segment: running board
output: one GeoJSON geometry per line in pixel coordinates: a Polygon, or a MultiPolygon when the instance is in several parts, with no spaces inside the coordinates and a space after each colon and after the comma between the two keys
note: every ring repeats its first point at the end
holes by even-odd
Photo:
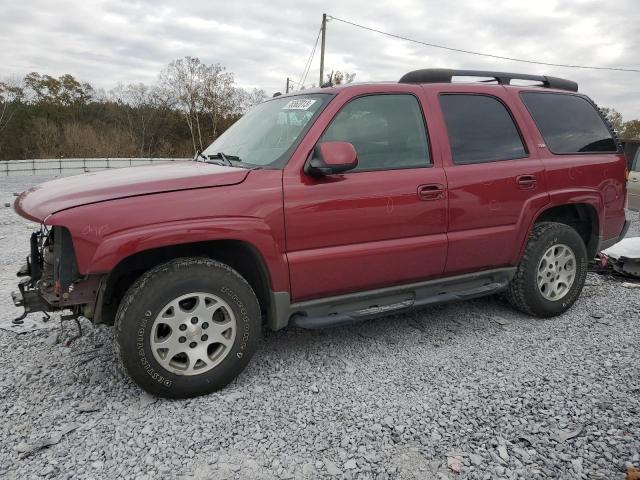
{"type": "Polygon", "coordinates": [[[375,290],[297,303],[290,306],[289,325],[307,329],[317,329],[342,326],[385,315],[404,311],[414,308],[481,297],[505,290],[515,273],[515,268],[505,268],[488,271],[375,290]]]}

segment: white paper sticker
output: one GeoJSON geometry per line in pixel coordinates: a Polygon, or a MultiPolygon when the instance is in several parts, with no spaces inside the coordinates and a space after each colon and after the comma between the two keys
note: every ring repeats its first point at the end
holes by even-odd
{"type": "Polygon", "coordinates": [[[317,101],[312,99],[292,99],[281,109],[286,110],[307,110],[317,101]]]}

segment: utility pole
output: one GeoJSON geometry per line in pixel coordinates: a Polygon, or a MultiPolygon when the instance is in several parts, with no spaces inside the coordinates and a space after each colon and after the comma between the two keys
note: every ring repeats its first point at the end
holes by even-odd
{"type": "Polygon", "coordinates": [[[289,90],[290,80],[288,76],[286,79],[286,93],[289,93],[289,90]]]}
{"type": "Polygon", "coordinates": [[[321,87],[324,82],[323,78],[324,74],[324,64],[325,44],[326,26],[327,20],[327,16],[324,12],[322,17],[321,34],[321,41],[320,64],[320,72],[319,83],[318,87],[321,87]]]}

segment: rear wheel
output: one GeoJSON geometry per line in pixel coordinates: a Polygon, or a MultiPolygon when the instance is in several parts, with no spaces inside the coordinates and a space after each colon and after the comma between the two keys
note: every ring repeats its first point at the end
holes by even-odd
{"type": "Polygon", "coordinates": [[[185,398],[209,393],[225,386],[243,370],[254,353],[261,326],[260,310],[255,294],[247,282],[234,270],[222,263],[205,258],[184,258],[167,262],[147,272],[130,287],[120,305],[116,318],[116,342],[124,369],[139,386],[153,395],[175,398],[185,398]]]}
{"type": "Polygon", "coordinates": [[[578,233],[568,225],[552,222],[542,222],[535,224],[514,278],[511,282],[506,296],[514,307],[526,313],[541,317],[551,317],[561,314],[571,307],[582,291],[587,271],[587,254],[584,242],[578,233]]]}

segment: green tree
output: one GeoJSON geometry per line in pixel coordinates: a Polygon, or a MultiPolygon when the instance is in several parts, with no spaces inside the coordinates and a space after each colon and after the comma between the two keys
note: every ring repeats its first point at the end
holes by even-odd
{"type": "Polygon", "coordinates": [[[621,139],[633,139],[640,140],[640,120],[635,119],[624,123],[624,125],[621,133],[620,134],[621,139]]]}
{"type": "Polygon", "coordinates": [[[604,107],[600,109],[604,115],[613,127],[615,132],[620,135],[623,130],[624,126],[623,118],[621,114],[613,108],[604,107]]]}
{"type": "Polygon", "coordinates": [[[25,76],[24,81],[25,90],[34,103],[44,103],[64,106],[79,105],[83,105],[89,102],[93,93],[93,88],[87,83],[82,83],[76,80],[73,76],[66,74],[56,78],[46,75],[41,75],[36,72],[31,72],[25,76]]]}

